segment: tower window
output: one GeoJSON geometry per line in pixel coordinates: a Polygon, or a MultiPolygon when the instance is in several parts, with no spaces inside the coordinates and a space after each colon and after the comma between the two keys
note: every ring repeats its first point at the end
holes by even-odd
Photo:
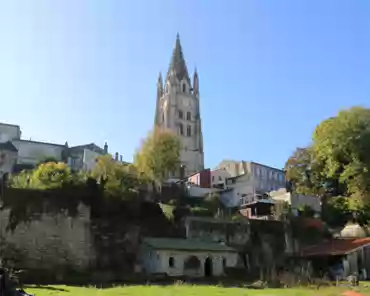
{"type": "Polygon", "coordinates": [[[185,82],[182,86],[182,92],[185,93],[186,93],[186,86],[185,82]]]}
{"type": "Polygon", "coordinates": [[[165,117],[163,112],[162,114],[162,123],[166,122],[165,121],[165,117]]]}
{"type": "Polygon", "coordinates": [[[180,122],[179,124],[179,134],[182,135],[184,134],[183,126],[180,122]]]}
{"type": "Polygon", "coordinates": [[[191,135],[191,126],[188,125],[187,128],[187,136],[190,137],[191,135]]]}
{"type": "Polygon", "coordinates": [[[187,120],[191,120],[191,112],[187,112],[186,118],[187,120]]]}
{"type": "Polygon", "coordinates": [[[180,109],[178,112],[178,117],[181,119],[183,119],[183,113],[180,109]]]}

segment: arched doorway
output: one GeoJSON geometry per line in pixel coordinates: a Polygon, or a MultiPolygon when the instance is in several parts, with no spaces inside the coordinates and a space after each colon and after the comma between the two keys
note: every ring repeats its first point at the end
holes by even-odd
{"type": "Polygon", "coordinates": [[[204,273],[205,277],[211,277],[213,274],[213,265],[212,258],[208,257],[205,259],[204,266],[204,273]]]}

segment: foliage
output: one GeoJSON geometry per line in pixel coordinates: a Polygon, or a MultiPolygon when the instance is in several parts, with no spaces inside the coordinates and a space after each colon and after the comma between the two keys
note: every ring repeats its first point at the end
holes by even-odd
{"type": "Polygon", "coordinates": [[[312,207],[308,206],[309,205],[306,205],[302,206],[302,207],[298,209],[300,216],[309,218],[313,218],[315,214],[314,208],[313,210],[312,207]]]}
{"type": "Polygon", "coordinates": [[[180,151],[181,145],[177,136],[170,131],[157,128],[152,132],[150,133],[135,156],[135,164],[139,172],[141,173],[149,179],[154,181],[158,184],[165,180],[169,173],[178,171],[180,163],[180,151]]]}
{"type": "Polygon", "coordinates": [[[73,175],[68,165],[62,162],[49,162],[40,164],[35,170],[29,172],[23,171],[18,175],[14,176],[11,181],[11,186],[14,188],[18,188],[45,189],[52,189],[61,188],[72,184],[78,180],[73,178],[73,175]]]}
{"type": "MultiPolygon", "coordinates": [[[[342,111],[336,116],[323,121],[316,129],[313,135],[313,141],[310,147],[296,150],[286,163],[286,174],[292,190],[302,194],[317,195],[323,197],[324,207],[326,207],[326,219],[332,219],[327,216],[330,212],[344,211],[338,217],[346,216],[348,210],[356,211],[358,220],[370,221],[370,193],[370,109],[358,107],[342,111]],[[342,208],[338,206],[338,201],[345,203],[348,208],[342,208]],[[331,201],[335,196],[344,196],[349,199],[342,198],[331,201]]],[[[343,219],[339,217],[338,222],[343,219]]]]}
{"type": "Polygon", "coordinates": [[[272,207],[272,215],[278,220],[285,220],[292,215],[292,211],[291,207],[287,202],[283,201],[279,202],[280,201],[276,201],[274,205],[272,207]]]}
{"type": "Polygon", "coordinates": [[[42,158],[37,164],[36,167],[37,167],[42,164],[51,162],[58,163],[59,161],[54,157],[46,157],[42,158]]]}
{"type": "Polygon", "coordinates": [[[144,180],[139,178],[134,166],[115,161],[110,155],[105,155],[97,158],[97,162],[94,168],[91,173],[91,177],[95,179],[98,182],[103,185],[105,192],[108,196],[121,197],[127,197],[135,195],[138,187],[144,180]]]}

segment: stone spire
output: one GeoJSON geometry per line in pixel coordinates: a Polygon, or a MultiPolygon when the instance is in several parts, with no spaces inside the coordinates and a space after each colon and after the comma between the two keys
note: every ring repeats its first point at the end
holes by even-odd
{"type": "Polygon", "coordinates": [[[157,92],[156,109],[155,114],[154,125],[155,127],[159,125],[160,121],[160,116],[159,112],[160,108],[160,98],[162,97],[163,93],[163,81],[161,72],[160,71],[157,83],[157,92]]]}
{"type": "Polygon", "coordinates": [[[196,67],[195,69],[193,79],[193,92],[195,97],[198,98],[199,96],[199,79],[196,67]]]}
{"type": "Polygon", "coordinates": [[[181,46],[179,34],[177,34],[176,42],[171,61],[169,69],[167,74],[167,78],[168,80],[171,74],[171,73],[175,73],[176,77],[180,81],[184,79],[190,84],[190,79],[181,46]]]}

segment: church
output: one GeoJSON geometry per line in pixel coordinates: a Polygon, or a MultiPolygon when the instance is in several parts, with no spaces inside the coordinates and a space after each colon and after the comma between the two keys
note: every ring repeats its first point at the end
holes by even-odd
{"type": "Polygon", "coordinates": [[[202,127],[201,121],[200,108],[199,78],[196,68],[191,81],[180,42],[179,34],[177,34],[176,42],[167,75],[164,80],[160,72],[157,84],[157,96],[155,116],[155,127],[170,130],[179,136],[182,145],[180,153],[181,164],[185,167],[185,175],[187,176],[204,169],[204,157],[202,127]]]}

